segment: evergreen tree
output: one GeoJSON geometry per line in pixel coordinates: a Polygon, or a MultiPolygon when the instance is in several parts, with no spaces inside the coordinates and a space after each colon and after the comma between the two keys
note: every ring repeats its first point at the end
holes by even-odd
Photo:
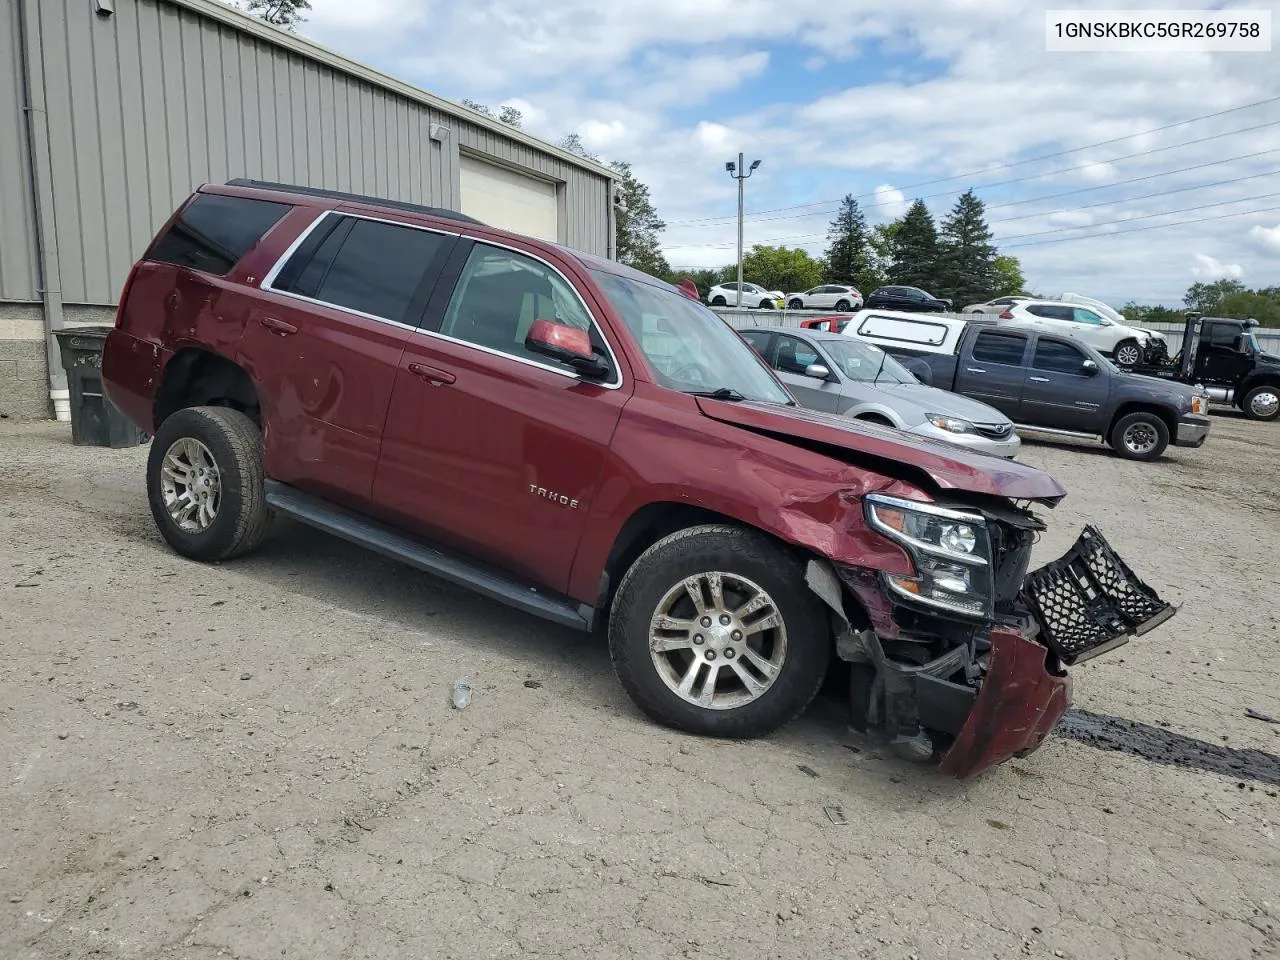
{"type": "Polygon", "coordinates": [[[882,283],[882,277],[877,256],[871,240],[865,217],[853,195],[845,195],[836,216],[831,222],[828,233],[828,245],[825,255],[825,279],[827,283],[852,284],[867,295],[882,283]]]}
{"type": "Polygon", "coordinates": [[[953,300],[957,307],[986,300],[1001,293],[995,262],[998,253],[991,242],[992,234],[985,220],[985,205],[970,189],[960,196],[939,230],[937,267],[933,295],[953,300]]]}
{"type": "Polygon", "coordinates": [[[919,287],[939,295],[933,288],[938,280],[938,235],[932,216],[924,202],[917,198],[892,231],[893,258],[888,271],[888,279],[893,284],[919,287]]]}
{"type": "Polygon", "coordinates": [[[659,277],[670,275],[670,268],[661,251],[659,237],[666,225],[658,216],[651,199],[649,188],[635,177],[630,164],[622,161],[615,161],[609,165],[618,176],[615,212],[617,258],[619,262],[659,277]]]}
{"type": "Polygon", "coordinates": [[[307,20],[304,11],[310,10],[312,5],[310,0],[248,0],[246,8],[248,12],[257,16],[269,23],[291,30],[298,24],[307,20]]]}

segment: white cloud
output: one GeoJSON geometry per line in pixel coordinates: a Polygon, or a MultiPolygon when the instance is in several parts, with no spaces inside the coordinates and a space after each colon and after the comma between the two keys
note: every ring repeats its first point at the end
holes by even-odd
{"type": "Polygon", "coordinates": [[[873,190],[874,206],[869,212],[873,214],[873,219],[892,219],[902,216],[910,205],[903,192],[887,184],[882,184],[873,190]]]}
{"type": "Polygon", "coordinates": [[[803,66],[806,71],[812,72],[816,72],[824,68],[827,62],[825,58],[821,56],[812,56],[803,61],[803,66]]]}
{"type": "Polygon", "coordinates": [[[1259,225],[1252,226],[1248,233],[1249,238],[1258,246],[1275,252],[1280,252],[1280,223],[1273,227],[1266,227],[1259,225]]]}
{"type": "Polygon", "coordinates": [[[626,140],[627,134],[627,127],[621,120],[603,121],[592,119],[581,124],[578,131],[581,135],[585,146],[592,151],[608,151],[626,140]]]}
{"type": "Polygon", "coordinates": [[[1195,251],[1192,255],[1199,265],[1192,267],[1191,271],[1194,276],[1201,277],[1209,280],[1228,279],[1241,279],[1244,275],[1244,270],[1241,265],[1234,263],[1224,263],[1213,257],[1195,251]]]}
{"type": "Polygon", "coordinates": [[[1061,210],[1051,213],[1048,217],[1048,222],[1053,225],[1067,227],[1078,227],[1090,225],[1095,221],[1091,211],[1077,210],[1061,210]]]}

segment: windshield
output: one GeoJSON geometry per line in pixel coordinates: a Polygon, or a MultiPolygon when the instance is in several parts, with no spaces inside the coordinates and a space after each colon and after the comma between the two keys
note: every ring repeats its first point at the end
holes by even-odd
{"type": "Polygon", "coordinates": [[[591,274],[625,322],[656,374],[660,385],[686,393],[706,393],[726,389],[748,400],[786,404],[793,402],[756,353],[721,318],[699,303],[660,287],[617,275],[593,270],[591,274]]]}
{"type": "Polygon", "coordinates": [[[874,345],[853,339],[845,341],[824,340],[823,345],[832,359],[848,379],[855,381],[887,383],[917,383],[917,379],[896,360],[874,345]]]}

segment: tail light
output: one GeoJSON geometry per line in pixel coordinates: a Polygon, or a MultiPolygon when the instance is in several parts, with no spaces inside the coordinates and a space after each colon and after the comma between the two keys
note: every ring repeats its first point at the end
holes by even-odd
{"type": "Polygon", "coordinates": [[[1014,319],[1014,315],[1010,311],[1006,310],[999,315],[999,319],[1006,319],[1004,320],[1014,319]]]}

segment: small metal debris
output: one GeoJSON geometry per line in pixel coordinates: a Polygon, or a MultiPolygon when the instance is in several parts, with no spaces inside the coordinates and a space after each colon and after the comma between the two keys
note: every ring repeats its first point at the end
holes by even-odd
{"type": "Polygon", "coordinates": [[[252,676],[250,672],[244,672],[240,674],[240,680],[245,681],[249,680],[252,676]]]}
{"type": "Polygon", "coordinates": [[[841,806],[827,806],[823,809],[832,824],[837,825],[847,825],[848,823],[841,806]]]}
{"type": "Polygon", "coordinates": [[[995,819],[987,819],[987,824],[991,827],[998,830],[1005,830],[1009,829],[1009,825],[1001,820],[995,819]]]}
{"type": "Polygon", "coordinates": [[[801,772],[812,778],[819,778],[820,774],[815,770],[809,766],[804,764],[797,765],[797,769],[801,772]]]}
{"type": "Polygon", "coordinates": [[[537,689],[542,688],[543,684],[542,681],[534,679],[529,679],[524,681],[523,686],[529,689],[537,689]]]}
{"type": "Polygon", "coordinates": [[[462,710],[466,708],[471,702],[472,689],[468,678],[462,678],[454,683],[452,698],[452,704],[455,709],[462,710]]]}
{"type": "Polygon", "coordinates": [[[1273,724],[1280,724],[1280,720],[1267,714],[1263,713],[1252,708],[1246,708],[1245,715],[1250,718],[1273,724]]]}

